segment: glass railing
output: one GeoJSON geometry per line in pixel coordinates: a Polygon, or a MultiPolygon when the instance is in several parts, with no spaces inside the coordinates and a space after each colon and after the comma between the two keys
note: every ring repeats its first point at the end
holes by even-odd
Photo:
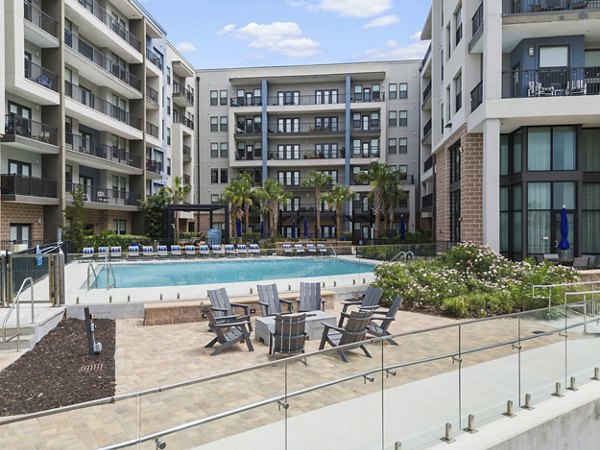
{"type": "Polygon", "coordinates": [[[569,96],[596,95],[600,93],[600,66],[599,67],[561,68],[511,71],[502,73],[502,98],[542,97],[569,96]]]}
{"type": "Polygon", "coordinates": [[[152,136],[156,138],[160,137],[159,136],[159,128],[155,125],[150,122],[147,121],[146,124],[146,132],[152,136]]]}
{"type": "Polygon", "coordinates": [[[58,93],[58,76],[51,71],[43,67],[38,65],[27,59],[23,60],[25,65],[24,70],[25,79],[26,78],[58,93]]]}
{"type": "Polygon", "coordinates": [[[173,116],[173,122],[182,124],[189,128],[193,130],[194,128],[194,124],[192,120],[192,119],[186,117],[180,114],[175,112],[173,116]]]}
{"type": "Polygon", "coordinates": [[[5,115],[5,135],[15,135],[54,145],[58,145],[58,130],[55,128],[43,123],[37,122],[13,113],[5,115]]]}
{"type": "Polygon", "coordinates": [[[151,86],[147,85],[146,88],[146,94],[147,98],[157,105],[158,105],[159,101],[159,92],[154,89],[151,86]]]}
{"type": "Polygon", "coordinates": [[[71,145],[70,151],[82,153],[109,161],[115,162],[136,168],[141,168],[141,158],[124,149],[104,144],[98,141],[78,135],[70,133],[66,133],[66,143],[71,145]]]}
{"type": "Polygon", "coordinates": [[[475,111],[479,105],[481,105],[483,101],[483,81],[482,79],[473,89],[470,94],[471,102],[471,112],[475,111]]]}
{"type": "MultiPolygon", "coordinates": [[[[470,425],[472,429],[505,417],[508,401],[512,403],[512,412],[526,416],[528,407],[545,408],[541,403],[556,393],[569,397],[567,388],[589,384],[600,361],[600,342],[597,338],[600,300],[589,300],[554,307],[408,332],[332,348],[327,344],[323,350],[138,392],[134,392],[27,416],[7,418],[2,421],[3,437],[16,440],[27,429],[27,440],[39,439],[46,430],[64,422],[102,417],[102,427],[119,432],[89,434],[76,427],[61,427],[61,440],[104,449],[136,448],[153,449],[165,443],[169,448],[190,448],[211,444],[210,448],[246,448],[250,445],[265,448],[342,448],[346,449],[389,448],[415,449],[435,444],[445,437],[451,438],[470,425]]],[[[255,351],[264,350],[263,343],[254,340],[255,351]]],[[[336,324],[337,318],[332,314],[327,323],[336,324]]],[[[561,399],[557,398],[553,407],[559,407],[561,399]]]]}
{"type": "Polygon", "coordinates": [[[19,195],[39,197],[57,198],[57,181],[49,179],[43,178],[26,176],[14,174],[1,174],[1,189],[3,195],[19,195]]]}
{"type": "Polygon", "coordinates": [[[89,11],[121,38],[139,52],[141,48],[141,43],[132,33],[128,31],[126,27],[109,14],[99,5],[95,1],[89,0],[78,0],[81,5],[87,10],[89,11]]]}
{"type": "Polygon", "coordinates": [[[174,98],[176,97],[180,97],[185,98],[188,103],[193,106],[194,102],[194,94],[188,89],[184,86],[176,82],[173,82],[173,89],[172,94],[174,98]]]}
{"type": "Polygon", "coordinates": [[[147,171],[155,174],[159,174],[161,173],[163,169],[163,165],[162,161],[147,159],[146,162],[146,169],[147,171]]]}
{"type": "MultiPolygon", "coordinates": [[[[88,202],[118,205],[138,206],[138,201],[141,197],[140,195],[132,192],[129,192],[124,189],[120,189],[91,185],[81,185],[84,193],[84,202],[88,202]]],[[[70,194],[78,183],[70,183],[66,182],[66,191],[70,194]]]]}
{"type": "Polygon", "coordinates": [[[191,147],[184,145],[182,147],[182,153],[184,157],[185,160],[191,160],[191,147]]]}
{"type": "Polygon", "coordinates": [[[58,38],[58,22],[35,6],[30,3],[29,1],[25,0],[24,3],[24,15],[25,19],[34,24],[54,37],[58,38]]]}
{"type": "Polygon", "coordinates": [[[162,57],[155,52],[153,51],[149,48],[148,49],[147,47],[146,52],[147,59],[151,62],[161,70],[163,69],[162,57]]]}

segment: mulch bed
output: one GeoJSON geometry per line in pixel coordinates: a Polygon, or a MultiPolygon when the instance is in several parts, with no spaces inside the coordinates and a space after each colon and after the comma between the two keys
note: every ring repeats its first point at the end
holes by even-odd
{"type": "Polygon", "coordinates": [[[84,321],[75,319],[63,319],[56,328],[49,333],[30,351],[24,354],[15,362],[0,372],[0,416],[21,415],[112,396],[115,392],[115,321],[106,319],[94,319],[96,341],[102,342],[102,352],[97,355],[88,355],[87,340],[84,321]]]}

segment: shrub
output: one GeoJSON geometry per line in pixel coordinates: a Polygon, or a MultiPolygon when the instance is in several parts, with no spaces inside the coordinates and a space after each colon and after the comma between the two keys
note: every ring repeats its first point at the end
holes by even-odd
{"type": "Polygon", "coordinates": [[[467,307],[465,304],[464,298],[459,296],[450,298],[444,300],[442,307],[445,314],[451,317],[460,318],[465,317],[467,313],[467,307]]]}
{"type": "Polygon", "coordinates": [[[146,236],[130,235],[125,235],[127,234],[120,235],[108,230],[104,230],[95,235],[87,236],[84,239],[84,246],[88,247],[111,246],[120,246],[125,249],[134,242],[141,245],[152,245],[152,239],[146,236]]]}

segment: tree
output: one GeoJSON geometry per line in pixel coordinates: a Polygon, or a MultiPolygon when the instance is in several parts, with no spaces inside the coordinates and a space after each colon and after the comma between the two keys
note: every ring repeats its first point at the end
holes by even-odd
{"type": "Polygon", "coordinates": [[[261,213],[267,213],[269,220],[269,228],[272,237],[276,237],[278,235],[277,222],[278,224],[279,205],[287,201],[291,197],[291,193],[284,188],[277,180],[271,179],[267,179],[255,192],[255,197],[260,200],[263,205],[266,205],[266,210],[261,208],[261,213]]]}
{"type": "Polygon", "coordinates": [[[64,212],[65,217],[69,222],[69,226],[65,226],[64,241],[71,241],[75,252],[78,252],[82,250],[84,237],[88,234],[85,229],[85,221],[84,202],[85,192],[81,184],[74,185],[71,193],[72,197],[72,204],[65,207],[64,212]]]}
{"type": "Polygon", "coordinates": [[[247,230],[249,226],[249,222],[250,208],[253,202],[254,192],[251,176],[249,173],[245,172],[237,176],[230,184],[225,187],[223,196],[225,200],[231,204],[231,212],[233,221],[241,220],[245,218],[245,225],[247,230]]]}
{"type": "Polygon", "coordinates": [[[303,182],[303,186],[314,187],[315,189],[315,200],[316,222],[317,227],[316,234],[317,239],[320,235],[320,221],[321,199],[321,188],[326,185],[331,183],[332,179],[328,174],[318,171],[311,171],[303,182]]]}
{"type": "Polygon", "coordinates": [[[172,202],[172,198],[169,189],[165,187],[162,187],[156,194],[148,196],[147,201],[140,201],[139,203],[144,212],[144,217],[145,231],[146,235],[154,239],[160,239],[162,236],[162,220],[166,206],[172,202]]]}
{"type": "Polygon", "coordinates": [[[406,192],[400,188],[401,180],[400,172],[395,171],[391,171],[387,177],[383,181],[384,187],[383,191],[384,213],[384,230],[389,234],[393,220],[394,210],[401,200],[403,200],[406,196],[406,192]]]}
{"type": "Polygon", "coordinates": [[[343,233],[343,224],[344,204],[355,197],[355,192],[345,185],[337,184],[330,191],[323,194],[322,198],[329,206],[334,208],[336,213],[336,235],[338,239],[342,237],[343,233]]]}
{"type": "Polygon", "coordinates": [[[372,198],[372,208],[374,216],[375,238],[381,238],[381,225],[380,227],[381,216],[384,212],[384,194],[386,182],[389,182],[389,178],[391,173],[390,166],[386,163],[381,163],[377,161],[372,161],[369,165],[367,171],[360,172],[357,177],[358,181],[364,182],[368,182],[372,188],[371,194],[372,198]]]}
{"type": "MultiPolygon", "coordinates": [[[[181,176],[175,176],[172,187],[170,186],[164,188],[168,197],[168,204],[180,204],[184,202],[187,196],[191,189],[191,185],[184,185],[183,180],[181,176]]],[[[175,239],[179,238],[179,232],[178,213],[179,212],[175,211],[175,239]]]]}

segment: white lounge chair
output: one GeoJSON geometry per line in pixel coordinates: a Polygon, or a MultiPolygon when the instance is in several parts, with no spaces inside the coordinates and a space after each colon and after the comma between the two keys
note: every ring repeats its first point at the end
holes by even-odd
{"type": "Polygon", "coordinates": [[[100,246],[98,249],[98,254],[97,258],[100,259],[104,259],[108,258],[109,254],[109,248],[105,246],[100,246]]]}
{"type": "Polygon", "coordinates": [[[171,245],[170,252],[171,256],[174,257],[180,257],[182,256],[181,247],[178,245],[171,245]]]}
{"type": "Polygon", "coordinates": [[[211,251],[213,255],[218,256],[224,256],[225,254],[225,252],[223,248],[220,244],[213,244],[211,247],[211,251]]]}
{"type": "Polygon", "coordinates": [[[196,247],[193,245],[185,245],[184,250],[185,256],[188,257],[195,257],[196,255],[196,247]]]}
{"type": "Polygon", "coordinates": [[[140,255],[139,248],[139,246],[135,245],[130,245],[132,246],[128,246],[127,259],[139,259],[140,255]]]}
{"type": "Polygon", "coordinates": [[[328,254],[328,250],[325,244],[317,244],[317,250],[320,252],[318,253],[328,254]]]}
{"type": "Polygon", "coordinates": [[[207,245],[204,244],[199,246],[199,252],[200,256],[210,256],[211,253],[208,245],[207,245]]]}
{"type": "Polygon", "coordinates": [[[167,258],[169,257],[169,253],[166,245],[159,245],[158,244],[156,253],[159,258],[167,258]]]}
{"type": "Polygon", "coordinates": [[[293,252],[293,250],[291,244],[282,244],[282,246],[284,254],[292,254],[293,252]]]}
{"type": "Polygon", "coordinates": [[[237,247],[237,254],[247,256],[248,254],[248,249],[246,245],[244,244],[238,244],[237,247]]]}
{"type": "Polygon", "coordinates": [[[90,260],[93,259],[94,255],[94,248],[92,247],[86,247],[82,249],[82,255],[80,261],[90,260]]]}
{"type": "Polygon", "coordinates": [[[119,259],[119,261],[122,257],[122,248],[119,246],[111,246],[110,249],[110,259],[119,259]]]}
{"type": "Polygon", "coordinates": [[[226,244],[224,248],[225,255],[235,255],[236,253],[235,246],[231,244],[226,244]]]}
{"type": "Polygon", "coordinates": [[[154,258],[155,254],[154,252],[154,248],[151,246],[143,246],[142,249],[142,256],[147,259],[154,258]]]}
{"type": "Polygon", "coordinates": [[[306,246],[308,253],[317,253],[317,249],[315,245],[316,244],[306,244],[306,246]]]}
{"type": "Polygon", "coordinates": [[[296,253],[299,254],[305,254],[305,250],[303,245],[301,244],[295,244],[294,247],[296,253]]]}
{"type": "Polygon", "coordinates": [[[260,254],[261,250],[258,244],[250,244],[249,247],[249,253],[254,255],[258,255],[260,254]]]}

